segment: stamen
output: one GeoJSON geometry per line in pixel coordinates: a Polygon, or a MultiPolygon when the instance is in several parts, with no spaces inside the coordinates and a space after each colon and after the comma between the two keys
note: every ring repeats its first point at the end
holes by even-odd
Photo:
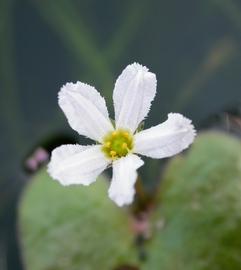
{"type": "Polygon", "coordinates": [[[133,150],[133,137],[132,133],[128,132],[128,130],[118,129],[107,134],[103,139],[103,143],[102,150],[106,155],[109,158],[113,161],[119,158],[124,157],[133,150]]]}
{"type": "Polygon", "coordinates": [[[116,156],[116,151],[111,150],[110,153],[110,154],[112,158],[116,156]]]}
{"type": "Polygon", "coordinates": [[[108,148],[111,146],[111,142],[109,141],[108,141],[103,145],[108,148]]]}
{"type": "Polygon", "coordinates": [[[123,135],[125,138],[129,138],[129,133],[128,132],[124,132],[123,135]]]}
{"type": "Polygon", "coordinates": [[[124,142],[122,145],[123,150],[124,149],[128,149],[127,143],[124,142]]]}
{"type": "Polygon", "coordinates": [[[113,137],[117,136],[117,131],[113,131],[112,134],[113,137]]]}

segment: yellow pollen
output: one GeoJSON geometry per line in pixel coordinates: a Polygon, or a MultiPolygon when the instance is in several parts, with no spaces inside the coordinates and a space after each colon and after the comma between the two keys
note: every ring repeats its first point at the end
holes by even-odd
{"type": "Polygon", "coordinates": [[[129,138],[129,133],[128,132],[124,132],[123,135],[125,138],[129,138]]]}
{"type": "Polygon", "coordinates": [[[112,151],[114,150],[110,151],[110,154],[112,157],[116,156],[116,151],[112,151]]]}
{"type": "Polygon", "coordinates": [[[117,131],[113,131],[112,133],[112,137],[113,135],[114,137],[117,135],[117,131]]]}
{"type": "Polygon", "coordinates": [[[109,148],[111,146],[111,142],[107,141],[104,145],[105,145],[105,147],[109,148]]]}
{"type": "Polygon", "coordinates": [[[123,143],[122,146],[123,149],[127,149],[128,148],[127,143],[123,143]]]}
{"type": "Polygon", "coordinates": [[[133,134],[127,130],[122,129],[118,129],[110,132],[106,134],[106,135],[103,139],[102,151],[103,151],[105,155],[113,161],[119,158],[127,156],[132,150],[134,145],[133,134]]]}

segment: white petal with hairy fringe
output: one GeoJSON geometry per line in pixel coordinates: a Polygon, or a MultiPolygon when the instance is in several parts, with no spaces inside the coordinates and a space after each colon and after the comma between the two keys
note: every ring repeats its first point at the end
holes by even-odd
{"type": "Polygon", "coordinates": [[[143,155],[153,158],[163,158],[172,156],[182,151],[188,147],[193,141],[196,133],[192,124],[191,125],[191,121],[180,114],[176,113],[170,113],[167,120],[163,123],[153,127],[140,132],[135,135],[135,147],[134,152],[143,155]]]}
{"type": "Polygon", "coordinates": [[[100,145],[89,146],[71,145],[62,145],[54,150],[52,153],[51,160],[48,167],[48,171],[51,176],[55,179],[59,181],[62,185],[66,185],[77,184],[88,185],[95,181],[98,175],[102,173],[106,168],[109,165],[110,161],[106,159],[101,149],[100,145]]]}
{"type": "Polygon", "coordinates": [[[109,119],[108,113],[104,98],[96,91],[94,87],[88,85],[80,82],[74,83],[68,83],[64,85],[59,93],[59,104],[61,108],[65,114],[71,127],[75,130],[80,134],[88,137],[94,140],[101,142],[106,133],[113,130],[113,127],[109,119]]]}
{"type": "Polygon", "coordinates": [[[149,72],[147,68],[139,64],[135,63],[127,66],[116,81],[113,96],[115,112],[115,119],[117,128],[125,128],[130,130],[133,132],[135,131],[140,123],[147,115],[149,111],[152,102],[155,96],[156,92],[156,77],[154,73],[149,72]]]}
{"type": "Polygon", "coordinates": [[[136,155],[130,154],[125,157],[119,159],[113,162],[113,175],[110,187],[108,193],[109,193],[109,197],[114,201],[115,201],[118,206],[122,206],[128,204],[129,204],[133,201],[134,193],[135,195],[135,190],[134,186],[137,179],[137,169],[143,165],[145,163],[136,155]]]}
{"type": "MultiPolygon", "coordinates": [[[[79,82],[75,83],[68,83],[62,87],[59,93],[59,104],[66,116],[71,127],[81,135],[88,137],[100,144],[91,146],[69,145],[64,145],[57,148],[52,152],[51,158],[48,168],[49,174],[63,185],[79,184],[88,185],[95,181],[98,176],[109,166],[113,164],[113,175],[110,187],[108,191],[109,197],[119,206],[130,204],[133,201],[135,193],[135,183],[137,179],[137,170],[145,163],[136,155],[138,154],[154,158],[163,158],[172,156],[187,148],[193,141],[196,133],[191,121],[180,114],[176,113],[172,113],[168,114],[168,119],[163,123],[140,132],[136,133],[138,126],[144,119],[147,115],[156,93],[156,76],[145,67],[139,64],[135,63],[126,67],[116,81],[113,96],[115,115],[115,129],[110,121],[104,98],[97,92],[95,88],[86,84],[79,82]],[[116,148],[110,148],[117,137],[118,129],[122,129],[127,130],[128,138],[133,138],[133,143],[127,153],[117,155],[116,148]],[[110,155],[113,150],[116,153],[110,155]]],[[[124,139],[122,147],[128,146],[124,139]]]]}

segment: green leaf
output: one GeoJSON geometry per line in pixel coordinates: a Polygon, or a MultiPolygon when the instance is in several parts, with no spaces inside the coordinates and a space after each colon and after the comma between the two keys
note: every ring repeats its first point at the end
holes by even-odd
{"type": "Polygon", "coordinates": [[[27,188],[23,195],[19,210],[20,222],[20,236],[27,270],[64,270],[69,269],[74,270],[113,269],[122,264],[135,264],[136,260],[136,253],[134,249],[133,237],[130,231],[128,217],[124,210],[115,206],[113,202],[108,198],[107,191],[107,181],[103,177],[89,187],[78,186],[64,187],[49,177],[45,168],[36,175],[27,188]]]}
{"type": "Polygon", "coordinates": [[[156,231],[149,247],[149,259],[144,269],[153,270],[159,269],[168,270],[204,270],[208,269],[217,270],[240,270],[241,260],[240,254],[241,248],[241,145],[239,140],[217,133],[210,133],[198,137],[194,145],[186,157],[182,157],[178,156],[171,161],[167,168],[161,188],[159,199],[159,205],[154,220],[156,231]]]}

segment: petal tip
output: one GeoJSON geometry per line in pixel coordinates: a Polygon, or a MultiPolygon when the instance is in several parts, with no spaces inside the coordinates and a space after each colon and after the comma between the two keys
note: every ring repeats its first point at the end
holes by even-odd
{"type": "Polygon", "coordinates": [[[153,77],[153,78],[156,82],[156,77],[155,73],[149,71],[149,68],[143,65],[136,62],[135,62],[131,64],[130,64],[125,68],[127,69],[131,69],[137,73],[139,73],[140,72],[153,77]]]}
{"type": "Polygon", "coordinates": [[[134,197],[134,193],[135,193],[133,190],[133,194],[116,194],[109,190],[108,193],[109,198],[117,205],[120,207],[122,207],[126,205],[130,205],[133,201],[134,197]]]}
{"type": "Polygon", "coordinates": [[[143,71],[148,72],[149,70],[146,66],[142,65],[137,62],[135,62],[131,64],[126,67],[130,67],[133,68],[138,71],[143,71]]]}
{"type": "Polygon", "coordinates": [[[86,83],[79,81],[74,82],[76,83],[70,82],[65,83],[62,87],[61,87],[59,92],[58,93],[58,97],[59,99],[66,95],[67,94],[71,92],[80,92],[80,89],[82,89],[86,91],[88,90],[86,89],[94,88],[94,87],[86,83]]]}
{"type": "Polygon", "coordinates": [[[171,120],[172,124],[175,123],[176,128],[179,129],[185,129],[187,132],[186,136],[183,139],[183,146],[185,150],[192,142],[193,142],[195,137],[197,134],[197,132],[193,124],[192,125],[192,120],[191,120],[188,118],[179,113],[169,113],[168,116],[168,120],[171,120]]]}

